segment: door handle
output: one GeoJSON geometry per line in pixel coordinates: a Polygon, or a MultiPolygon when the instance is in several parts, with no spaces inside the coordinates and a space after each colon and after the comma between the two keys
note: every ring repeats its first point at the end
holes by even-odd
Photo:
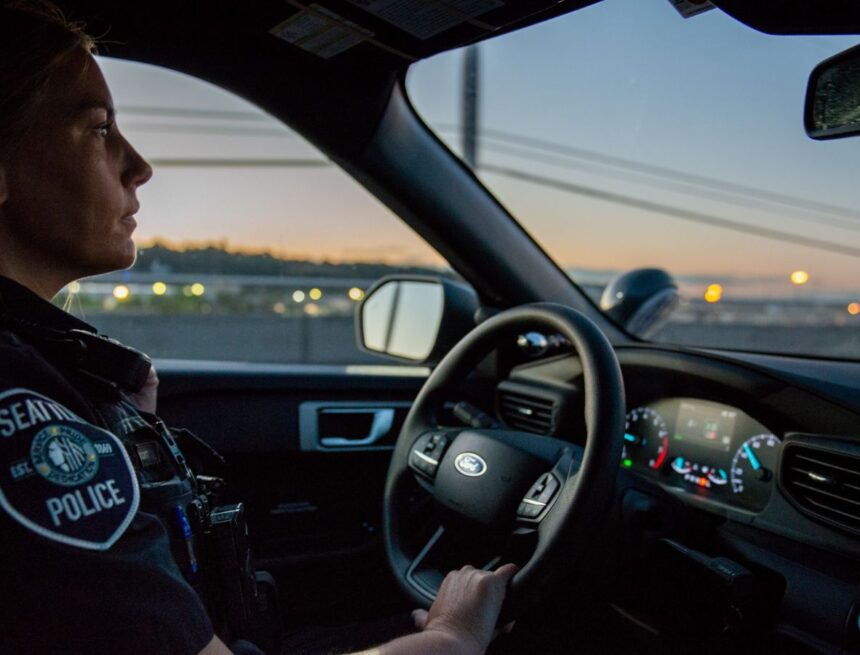
{"type": "Polygon", "coordinates": [[[345,447],[358,447],[372,445],[390,432],[394,421],[395,410],[390,408],[380,408],[376,409],[327,409],[321,410],[320,414],[332,413],[362,416],[368,414],[374,415],[367,437],[355,439],[334,436],[320,438],[320,445],[330,448],[345,447]]]}

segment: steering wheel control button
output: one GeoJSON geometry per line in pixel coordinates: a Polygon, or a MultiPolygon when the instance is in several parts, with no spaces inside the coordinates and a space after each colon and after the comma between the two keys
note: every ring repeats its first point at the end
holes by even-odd
{"type": "Polygon", "coordinates": [[[478,477],[483,475],[487,472],[488,468],[486,461],[478,454],[470,452],[465,452],[460,454],[455,458],[454,465],[457,471],[463,475],[470,477],[478,477]]]}
{"type": "Polygon", "coordinates": [[[550,473],[546,473],[540,477],[530,489],[526,495],[524,500],[536,502],[546,506],[554,496],[559,486],[558,480],[550,473]]]}
{"type": "Polygon", "coordinates": [[[558,481],[552,473],[545,473],[535,482],[524,497],[517,510],[517,516],[521,518],[532,519],[536,519],[543,511],[553,498],[560,485],[558,481]]]}
{"type": "Polygon", "coordinates": [[[440,461],[448,444],[448,437],[443,433],[428,433],[417,440],[413,448],[410,458],[410,465],[413,469],[418,471],[431,478],[435,476],[440,461]]]}
{"type": "Polygon", "coordinates": [[[528,499],[524,499],[517,509],[517,516],[521,518],[534,519],[538,517],[545,508],[545,504],[536,501],[532,501],[528,499]]]}

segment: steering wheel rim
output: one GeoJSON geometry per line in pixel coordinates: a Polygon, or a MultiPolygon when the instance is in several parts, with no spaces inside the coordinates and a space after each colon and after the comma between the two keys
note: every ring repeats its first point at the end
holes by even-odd
{"type": "MultiPolygon", "coordinates": [[[[384,540],[389,563],[399,584],[415,603],[427,608],[432,600],[426,590],[420,589],[409,579],[409,570],[416,558],[408,553],[404,541],[407,498],[415,473],[409,465],[413,447],[420,435],[437,427],[436,416],[447,394],[493,350],[501,339],[534,329],[542,329],[560,333],[570,341],[580,359],[585,385],[584,407],[587,441],[577,470],[568,472],[538,526],[539,538],[532,556],[512,580],[503,612],[506,621],[514,618],[533,605],[557,582],[564,579],[577,554],[593,535],[610,504],[620,461],[625,411],[623,382],[617,358],[606,337],[590,319],[572,308],[552,303],[534,303],[507,310],[478,325],[453,348],[434,370],[415,399],[402,428],[390,463],[386,480],[383,519],[384,540]]],[[[451,468],[452,460],[446,455],[437,466],[451,468]]]]}

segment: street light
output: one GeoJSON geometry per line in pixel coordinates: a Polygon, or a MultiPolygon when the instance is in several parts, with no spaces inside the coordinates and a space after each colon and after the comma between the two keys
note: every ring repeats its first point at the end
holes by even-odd
{"type": "Polygon", "coordinates": [[[806,284],[809,280],[809,275],[806,271],[802,270],[797,270],[792,272],[790,277],[791,281],[794,285],[800,286],[806,284]]]}
{"type": "Polygon", "coordinates": [[[709,303],[715,303],[720,301],[722,296],[723,290],[722,286],[718,284],[712,284],[707,287],[707,289],[704,295],[704,299],[709,303]]]}

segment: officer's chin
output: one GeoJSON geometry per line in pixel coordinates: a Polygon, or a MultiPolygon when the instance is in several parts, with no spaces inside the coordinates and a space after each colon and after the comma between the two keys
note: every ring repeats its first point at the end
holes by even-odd
{"type": "Polygon", "coordinates": [[[110,249],[106,248],[96,257],[92,258],[88,261],[82,263],[77,278],[89,277],[128,269],[134,265],[137,257],[137,248],[132,240],[129,239],[120,246],[110,249]]]}

